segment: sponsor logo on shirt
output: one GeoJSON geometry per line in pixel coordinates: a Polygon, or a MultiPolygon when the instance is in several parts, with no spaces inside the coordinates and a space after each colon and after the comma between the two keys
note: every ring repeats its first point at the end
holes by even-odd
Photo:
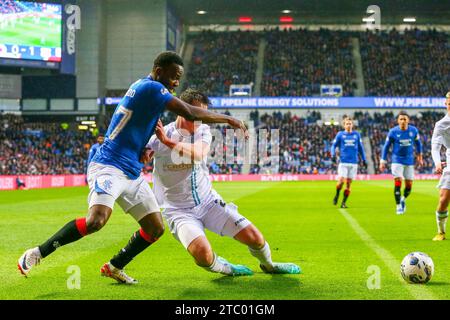
{"type": "Polygon", "coordinates": [[[191,169],[194,167],[194,164],[189,164],[184,163],[180,164],[166,164],[163,166],[165,171],[180,171],[184,170],[191,169]]]}
{"type": "Polygon", "coordinates": [[[409,139],[401,139],[400,141],[399,139],[400,146],[406,147],[411,145],[411,140],[409,139]]]}

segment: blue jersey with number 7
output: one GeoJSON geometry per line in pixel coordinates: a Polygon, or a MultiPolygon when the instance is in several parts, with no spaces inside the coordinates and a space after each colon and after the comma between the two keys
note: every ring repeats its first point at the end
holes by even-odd
{"type": "Polygon", "coordinates": [[[98,150],[92,160],[92,162],[113,166],[123,171],[130,179],[137,179],[140,175],[143,165],[139,160],[142,152],[145,146],[154,132],[158,120],[166,105],[173,97],[165,87],[160,83],[148,76],[133,83],[118,105],[113,115],[105,137],[105,141],[98,150]]]}

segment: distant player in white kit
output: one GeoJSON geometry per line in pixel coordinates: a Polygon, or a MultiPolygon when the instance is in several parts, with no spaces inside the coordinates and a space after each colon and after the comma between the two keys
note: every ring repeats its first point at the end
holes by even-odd
{"type": "Polygon", "coordinates": [[[344,196],[341,204],[341,208],[347,208],[346,202],[351,192],[351,184],[357,174],[359,158],[358,157],[359,153],[365,166],[366,164],[366,159],[361,137],[359,132],[353,130],[353,121],[351,117],[347,117],[343,120],[344,130],[337,133],[331,148],[331,154],[334,162],[336,159],[336,148],[339,148],[339,154],[340,162],[338,166],[338,181],[336,187],[336,193],[332,203],[336,205],[338,201],[340,192],[345,182],[347,187],[344,191],[344,196]]]}
{"type": "Polygon", "coordinates": [[[448,207],[450,200],[450,169],[448,166],[450,159],[450,91],[446,95],[446,99],[445,104],[448,112],[446,116],[435,124],[432,139],[432,156],[435,167],[435,172],[438,174],[442,174],[438,186],[437,186],[440,190],[440,197],[436,212],[436,218],[438,230],[438,234],[433,239],[433,241],[440,241],[445,240],[446,226],[448,218],[448,207]],[[446,149],[446,162],[442,165],[440,152],[443,145],[446,149]]]}
{"type": "MultiPolygon", "coordinates": [[[[154,179],[154,189],[158,202],[163,208],[163,216],[166,220],[172,233],[182,244],[192,256],[198,265],[209,271],[233,276],[254,274],[247,266],[233,264],[219,256],[213,251],[204,231],[205,228],[219,235],[231,237],[248,246],[250,253],[259,260],[261,269],[267,273],[290,274],[297,274],[301,272],[300,268],[292,263],[278,263],[272,262],[270,247],[259,230],[249,221],[238,212],[237,206],[232,203],[227,203],[213,190],[206,161],[212,139],[212,135],[208,126],[204,124],[198,125],[179,116],[176,121],[164,126],[160,121],[155,131],[156,135],[152,136],[147,146],[154,154],[155,162],[153,175],[154,179]],[[183,153],[183,161],[178,155],[183,153]]],[[[209,102],[208,97],[196,90],[188,89],[179,97],[184,101],[190,101],[192,105],[207,109],[209,102]]]]}

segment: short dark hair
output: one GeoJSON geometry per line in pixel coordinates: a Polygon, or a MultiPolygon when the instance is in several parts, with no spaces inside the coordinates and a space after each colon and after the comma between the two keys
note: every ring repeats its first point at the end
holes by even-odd
{"type": "Polygon", "coordinates": [[[196,89],[191,88],[187,88],[180,96],[180,99],[185,102],[193,105],[194,101],[197,101],[204,104],[205,104],[209,106],[211,103],[207,95],[196,89]]]}
{"type": "Polygon", "coordinates": [[[397,119],[401,116],[407,116],[409,119],[409,116],[406,111],[400,111],[397,117],[397,119]]]}
{"type": "Polygon", "coordinates": [[[174,63],[181,66],[184,66],[183,60],[176,52],[170,51],[166,51],[159,54],[154,61],[154,63],[153,68],[160,67],[166,67],[174,63]]]}

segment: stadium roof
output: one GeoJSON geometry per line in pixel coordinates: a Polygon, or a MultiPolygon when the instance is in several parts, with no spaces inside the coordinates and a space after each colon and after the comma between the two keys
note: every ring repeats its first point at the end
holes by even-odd
{"type": "Polygon", "coordinates": [[[252,17],[252,24],[279,24],[280,16],[290,16],[294,19],[293,24],[363,24],[362,18],[366,16],[366,8],[371,5],[378,5],[381,10],[381,24],[403,24],[404,17],[415,17],[419,25],[430,24],[450,25],[450,1],[446,0],[325,0],[193,0],[167,0],[171,6],[182,19],[184,24],[193,25],[226,25],[230,24],[237,25],[239,17],[252,17]],[[201,10],[206,11],[206,14],[197,14],[201,10]],[[291,10],[291,13],[282,13],[283,10],[291,10]]]}

